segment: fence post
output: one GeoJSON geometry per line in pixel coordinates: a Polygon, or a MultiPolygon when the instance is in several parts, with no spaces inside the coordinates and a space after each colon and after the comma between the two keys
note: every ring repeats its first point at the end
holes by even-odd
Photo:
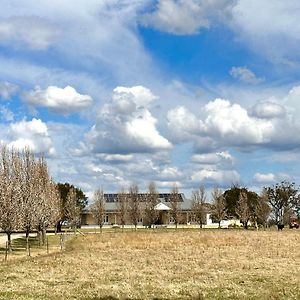
{"type": "Polygon", "coordinates": [[[5,255],[5,261],[7,261],[8,251],[8,242],[6,242],[5,255]]]}
{"type": "Polygon", "coordinates": [[[60,235],[60,247],[62,251],[62,232],[60,235]]]}

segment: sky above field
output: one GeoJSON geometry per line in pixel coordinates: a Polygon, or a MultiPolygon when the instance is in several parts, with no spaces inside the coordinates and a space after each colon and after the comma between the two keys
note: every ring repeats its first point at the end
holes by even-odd
{"type": "Polygon", "coordinates": [[[113,192],[137,182],[141,190],[146,190],[150,181],[155,181],[160,191],[169,191],[176,183],[181,191],[187,193],[203,184],[209,189],[214,186],[226,188],[233,184],[241,184],[257,191],[262,187],[286,179],[300,184],[300,117],[300,2],[296,0],[110,0],[45,0],[37,2],[32,0],[2,0],[0,14],[0,142],[19,148],[29,145],[35,153],[46,155],[54,181],[69,182],[81,188],[90,196],[96,187],[101,187],[107,192],[113,192]]]}

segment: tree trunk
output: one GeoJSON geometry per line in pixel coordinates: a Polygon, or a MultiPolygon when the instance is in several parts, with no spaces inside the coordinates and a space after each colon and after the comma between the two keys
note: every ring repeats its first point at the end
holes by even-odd
{"type": "Polygon", "coordinates": [[[42,244],[42,234],[40,226],[38,229],[37,236],[39,244],[40,247],[42,244]]]}
{"type": "Polygon", "coordinates": [[[221,229],[221,221],[219,221],[218,224],[219,224],[218,228],[221,229]]]}
{"type": "Polygon", "coordinates": [[[248,221],[246,221],[242,224],[244,225],[244,229],[247,230],[248,228],[248,221]]]}
{"type": "Polygon", "coordinates": [[[56,232],[58,233],[62,232],[62,224],[61,220],[59,221],[58,222],[56,226],[56,232]]]}
{"type": "Polygon", "coordinates": [[[26,235],[26,249],[28,252],[29,246],[29,237],[30,229],[28,228],[26,228],[25,237],[26,235]]]}
{"type": "Polygon", "coordinates": [[[46,228],[43,227],[42,232],[42,244],[43,246],[46,245],[46,228]]]}
{"type": "Polygon", "coordinates": [[[8,251],[11,252],[12,252],[11,236],[11,232],[6,232],[7,236],[7,243],[8,251]]]}

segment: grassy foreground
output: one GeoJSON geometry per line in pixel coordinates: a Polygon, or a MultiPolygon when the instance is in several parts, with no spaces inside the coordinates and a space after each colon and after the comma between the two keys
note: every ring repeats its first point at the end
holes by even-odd
{"type": "Polygon", "coordinates": [[[282,232],[266,231],[202,230],[181,231],[118,232],[106,232],[81,236],[69,240],[65,251],[37,257],[29,257],[0,264],[0,299],[300,299],[300,231],[286,230],[282,232]]]}

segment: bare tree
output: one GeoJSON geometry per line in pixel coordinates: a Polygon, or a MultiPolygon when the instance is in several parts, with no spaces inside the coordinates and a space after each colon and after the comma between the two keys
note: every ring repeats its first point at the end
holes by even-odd
{"type": "Polygon", "coordinates": [[[265,189],[263,189],[258,199],[258,201],[257,205],[255,209],[255,213],[257,224],[263,225],[264,229],[267,227],[267,221],[270,215],[271,211],[271,209],[269,205],[268,204],[268,197],[267,193],[265,189]]]}
{"type": "Polygon", "coordinates": [[[137,229],[137,225],[141,215],[140,206],[140,202],[138,186],[136,184],[132,184],[129,189],[128,200],[128,212],[131,223],[135,226],[135,230],[137,229]]]}
{"type": "Polygon", "coordinates": [[[80,212],[81,212],[80,208],[77,203],[77,197],[76,192],[74,188],[71,188],[67,196],[65,208],[65,214],[70,225],[74,230],[75,233],[77,228],[77,227],[80,223],[80,212]]]}
{"type": "Polygon", "coordinates": [[[152,227],[154,230],[154,225],[158,218],[158,212],[155,208],[158,203],[159,199],[159,195],[157,191],[156,186],[154,182],[149,183],[148,192],[146,195],[145,202],[145,215],[150,228],[152,227]]]}
{"type": "Polygon", "coordinates": [[[22,152],[21,181],[21,227],[25,230],[26,242],[26,248],[29,249],[29,235],[33,228],[37,222],[37,211],[38,207],[37,206],[38,202],[36,200],[36,188],[35,183],[37,179],[38,174],[37,169],[37,164],[34,156],[32,152],[29,148],[25,148],[22,152]]]}
{"type": "Polygon", "coordinates": [[[219,228],[221,228],[221,221],[227,216],[226,205],[222,192],[219,188],[215,187],[212,192],[211,197],[212,195],[212,197],[213,217],[215,218],[219,225],[219,228]]]}
{"type": "Polygon", "coordinates": [[[200,226],[201,230],[206,221],[206,211],[205,204],[207,199],[206,195],[205,188],[202,184],[199,189],[192,192],[192,202],[191,209],[192,207],[192,212],[196,221],[200,226]]]}
{"type": "Polygon", "coordinates": [[[105,202],[104,193],[102,189],[97,189],[94,193],[94,201],[90,209],[93,216],[95,220],[97,225],[99,225],[100,230],[102,233],[102,228],[104,223],[105,207],[105,202]]]}
{"type": "Polygon", "coordinates": [[[6,146],[2,146],[1,149],[0,179],[0,226],[7,235],[8,243],[8,248],[10,252],[12,250],[11,243],[11,235],[13,231],[17,229],[20,225],[20,212],[21,196],[20,173],[20,158],[18,154],[13,150],[9,150],[6,146]]]}
{"type": "Polygon", "coordinates": [[[117,207],[119,216],[120,224],[122,227],[122,232],[124,229],[124,227],[126,223],[126,220],[128,211],[128,194],[123,190],[117,194],[117,207]]]}
{"type": "Polygon", "coordinates": [[[236,213],[238,216],[243,225],[244,229],[248,229],[248,223],[251,217],[252,217],[252,213],[248,203],[248,198],[247,191],[243,190],[242,190],[239,195],[239,197],[236,208],[236,213]]]}
{"type": "Polygon", "coordinates": [[[170,212],[171,216],[172,217],[175,224],[175,226],[176,230],[181,219],[180,206],[180,194],[179,194],[177,186],[175,185],[172,189],[170,195],[170,204],[171,208],[170,212]]]}
{"type": "Polygon", "coordinates": [[[61,201],[59,193],[56,185],[50,177],[48,168],[44,158],[40,158],[37,163],[37,167],[35,181],[35,191],[37,207],[36,212],[37,222],[36,226],[39,234],[39,239],[44,245],[46,240],[46,229],[50,226],[55,225],[61,216],[61,211],[60,209],[61,205],[61,201]]]}

